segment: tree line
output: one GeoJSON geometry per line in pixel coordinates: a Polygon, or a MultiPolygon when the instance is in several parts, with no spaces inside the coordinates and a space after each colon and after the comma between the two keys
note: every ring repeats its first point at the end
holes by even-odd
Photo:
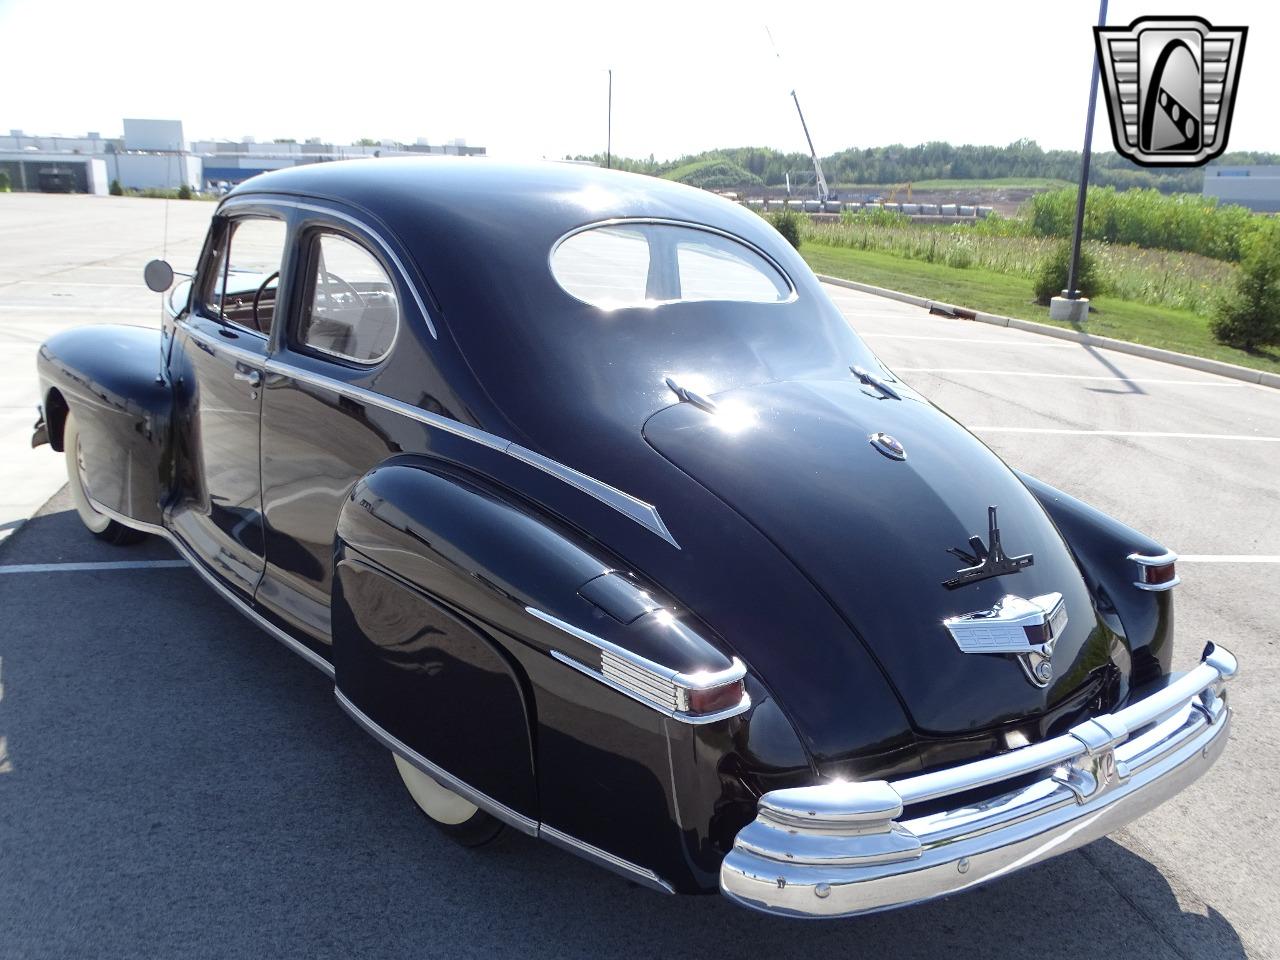
{"type": "MultiPolygon", "coordinates": [[[[914,146],[896,145],[847,149],[820,159],[829,185],[892,184],[938,179],[1050,178],[1078,180],[1081,158],[1079,151],[1042,149],[1034,140],[1022,139],[1006,146],[959,144],[935,141],[914,146]]],[[[781,186],[789,179],[793,187],[813,180],[811,157],[802,152],[784,152],[762,147],[739,147],[708,151],[671,160],[611,157],[612,167],[699,184],[700,174],[714,166],[717,188],[737,178],[737,186],[781,186]]],[[[1112,150],[1093,154],[1089,181],[1100,186],[1153,188],[1166,193],[1202,191],[1202,169],[1149,169],[1138,166],[1112,150]]],[[[1224,165],[1280,164],[1280,153],[1235,152],[1225,154],[1214,163],[1224,165]]],[[[565,157],[605,164],[604,154],[565,157]]]]}

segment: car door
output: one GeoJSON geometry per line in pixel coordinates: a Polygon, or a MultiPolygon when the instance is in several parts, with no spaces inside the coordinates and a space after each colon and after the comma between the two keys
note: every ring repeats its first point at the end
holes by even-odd
{"type": "Polygon", "coordinates": [[[168,515],[171,528],[225,583],[246,599],[251,599],[262,574],[265,557],[259,459],[261,395],[273,319],[285,302],[276,295],[287,287],[280,282],[286,267],[288,224],[286,214],[263,204],[238,204],[225,208],[213,223],[210,245],[204,255],[191,310],[178,321],[171,370],[175,387],[176,428],[176,495],[168,515]]]}
{"type": "Polygon", "coordinates": [[[289,309],[293,320],[288,329],[282,324],[264,395],[262,430],[262,477],[267,565],[256,599],[263,611],[294,633],[305,634],[326,650],[330,639],[330,601],[333,583],[333,542],[339,514],[357,478],[399,449],[363,407],[337,390],[343,384],[375,389],[386,369],[402,318],[404,292],[385,253],[373,236],[345,221],[316,209],[301,211],[297,218],[297,303],[289,309]]]}

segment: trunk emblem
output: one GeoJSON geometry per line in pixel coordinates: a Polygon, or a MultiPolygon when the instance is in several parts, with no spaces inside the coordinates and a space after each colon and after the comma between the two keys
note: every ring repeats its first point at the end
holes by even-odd
{"type": "Polygon", "coordinates": [[[884,433],[876,433],[869,436],[869,441],[876,450],[891,459],[900,461],[905,460],[907,455],[903,446],[896,438],[884,433]]]}
{"type": "Polygon", "coordinates": [[[1017,657],[1029,681],[1037,687],[1045,687],[1053,678],[1052,652],[1068,623],[1064,598],[1057,592],[1026,599],[1013,595],[1006,595],[989,610],[977,611],[945,619],[942,623],[948,630],[962,653],[1012,655],[1017,657]]]}
{"type": "Polygon", "coordinates": [[[970,538],[969,543],[972,553],[960,548],[948,548],[947,551],[968,565],[957,571],[957,576],[941,584],[948,589],[953,589],[969,583],[1003,575],[1017,573],[1023,568],[1034,564],[1034,558],[1032,554],[1011,557],[1005,554],[1001,543],[1000,532],[997,522],[997,506],[990,506],[988,510],[989,524],[989,546],[976,536],[970,538]]]}

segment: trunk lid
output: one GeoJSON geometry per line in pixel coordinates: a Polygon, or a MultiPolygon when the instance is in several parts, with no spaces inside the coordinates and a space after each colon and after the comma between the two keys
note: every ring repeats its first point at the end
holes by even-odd
{"type": "MultiPolygon", "coordinates": [[[[1034,497],[1000,459],[949,417],[904,390],[900,399],[850,381],[790,381],[740,388],[715,396],[719,411],[710,413],[690,403],[678,403],[651,416],[642,430],[649,444],[756,526],[814,583],[852,628],[846,642],[865,644],[894,687],[919,734],[951,738],[1045,714],[1080,698],[1083,688],[1113,668],[1112,635],[1100,626],[1089,594],[1067,546],[1034,497]],[[1015,656],[963,653],[942,620],[994,607],[1008,593],[1027,599],[1053,593],[1062,594],[1068,619],[1052,653],[1053,681],[1036,687],[1015,656]],[[948,589],[942,585],[968,564],[947,551],[955,547],[973,554],[970,537],[988,541],[988,508],[996,505],[1005,554],[1034,556],[1033,563],[1014,572],[948,589]],[[894,459],[869,442],[874,434],[888,434],[901,443],[906,459],[894,459]]],[[[765,677],[783,700],[816,695],[820,677],[765,677]]],[[[743,637],[742,654],[750,659],[749,648],[764,640],[743,637]]]]}

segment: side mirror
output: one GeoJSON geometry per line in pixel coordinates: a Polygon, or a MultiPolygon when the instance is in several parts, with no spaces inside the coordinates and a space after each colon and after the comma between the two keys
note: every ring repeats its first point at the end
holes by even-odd
{"type": "Polygon", "coordinates": [[[156,259],[147,263],[144,269],[144,280],[148,288],[154,292],[162,293],[169,289],[173,282],[175,274],[169,263],[163,260],[156,259]]]}

